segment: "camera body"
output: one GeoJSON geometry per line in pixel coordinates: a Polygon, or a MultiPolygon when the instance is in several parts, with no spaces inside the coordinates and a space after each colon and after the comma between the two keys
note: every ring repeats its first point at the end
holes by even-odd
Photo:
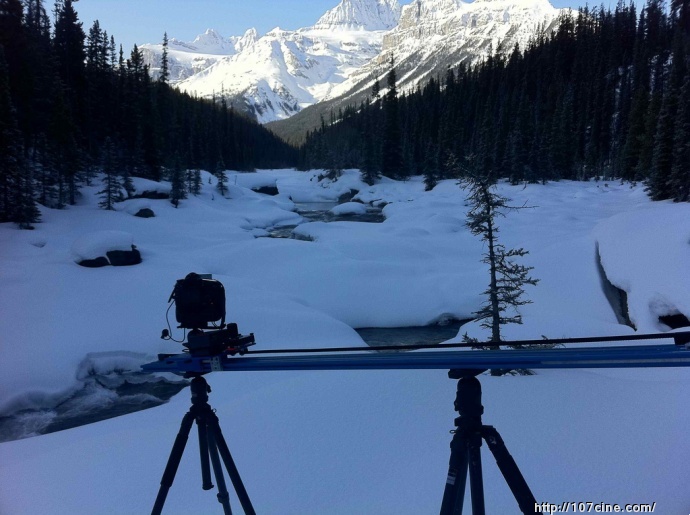
{"type": "Polygon", "coordinates": [[[225,326],[226,305],[225,290],[222,282],[194,273],[190,273],[183,279],[177,280],[176,284],[170,298],[175,300],[176,316],[180,328],[193,329],[206,329],[213,328],[208,324],[220,321],[220,328],[225,326]]]}

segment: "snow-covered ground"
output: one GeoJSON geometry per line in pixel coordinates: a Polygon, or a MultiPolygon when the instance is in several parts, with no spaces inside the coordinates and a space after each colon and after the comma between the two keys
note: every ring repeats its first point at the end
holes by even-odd
{"type": "MultiPolygon", "coordinates": [[[[479,307],[488,276],[480,260],[482,244],[465,229],[464,192],[451,180],[426,193],[421,179],[366,186],[352,170],[336,182],[317,179],[317,174],[282,170],[230,176],[228,198],[221,197],[205,174],[203,194],[183,201],[177,210],[166,200],[135,199],[120,204],[114,213],[97,209],[97,187],[85,189],[81,204],[63,211],[45,210],[36,231],[20,231],[8,224],[0,225],[0,415],[24,408],[50,406],[72,395],[90,374],[135,369],[161,352],[177,352],[181,347],[157,338],[165,324],[166,302],[176,280],[190,272],[211,273],[226,285],[228,316],[244,332],[255,332],[259,348],[362,345],[353,327],[423,325],[451,316],[464,319],[479,307]],[[305,222],[295,230],[314,241],[256,238],[272,226],[300,223],[292,202],[333,201],[353,189],[360,190],[355,200],[384,206],[385,223],[305,222]],[[82,268],[74,257],[133,244],[140,250],[143,263],[129,267],[82,268]],[[281,194],[270,198],[248,188],[276,183],[281,194]],[[132,215],[145,206],[157,215],[146,220],[132,215]]],[[[216,373],[207,376],[224,433],[258,514],[422,514],[438,512],[447,472],[456,385],[441,371],[216,373]]],[[[689,414],[684,401],[690,373],[684,369],[543,371],[532,377],[482,377],[486,423],[497,426],[539,502],[586,501],[614,503],[657,502],[656,513],[688,514],[690,502],[685,476],[690,469],[689,414]]],[[[523,307],[524,325],[504,328],[507,339],[632,334],[632,328],[620,325],[605,296],[597,266],[597,246],[609,280],[629,293],[630,317],[640,333],[669,330],[658,322],[658,315],[690,312],[690,204],[651,203],[641,188],[616,183],[558,183],[498,188],[517,205],[532,206],[499,220],[502,243],[531,251],[524,260],[540,283],[526,291],[533,303],[523,307]]],[[[189,401],[187,389],[164,406],[70,430],[0,444],[0,514],[146,513],[151,509],[168,455],[189,401]]],[[[214,493],[202,491],[195,429],[166,502],[165,513],[221,513],[214,493]]],[[[487,449],[483,451],[488,513],[520,513],[487,449]]],[[[480,327],[466,324],[461,331],[481,337],[480,327]]]]}

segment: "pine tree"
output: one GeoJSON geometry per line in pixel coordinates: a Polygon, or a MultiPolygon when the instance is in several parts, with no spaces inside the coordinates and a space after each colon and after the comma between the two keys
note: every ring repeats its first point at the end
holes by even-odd
{"type": "Polygon", "coordinates": [[[16,112],[11,99],[8,72],[2,45],[0,48],[0,222],[11,221],[17,224],[21,229],[31,229],[33,223],[39,222],[40,214],[35,204],[33,181],[31,170],[24,159],[21,133],[17,127],[16,112]]]}
{"type": "Polygon", "coordinates": [[[169,79],[168,46],[168,37],[166,31],[163,38],[161,64],[161,69],[159,77],[159,81],[166,85],[169,79]]]}
{"type": "Polygon", "coordinates": [[[121,184],[117,173],[115,163],[116,159],[114,146],[109,136],[104,142],[102,154],[102,169],[103,177],[102,181],[104,186],[103,190],[97,192],[100,196],[99,206],[106,210],[114,210],[114,204],[122,200],[121,184]]]}
{"type": "Polygon", "coordinates": [[[522,248],[508,249],[499,242],[498,235],[499,229],[496,223],[496,217],[505,216],[506,211],[521,209],[509,205],[510,200],[496,192],[494,183],[489,175],[478,173],[472,169],[465,169],[461,185],[468,189],[468,200],[470,207],[466,224],[471,233],[481,237],[487,249],[481,261],[489,266],[490,284],[485,292],[486,302],[476,314],[481,326],[491,331],[490,342],[501,342],[501,326],[512,323],[521,324],[522,320],[518,307],[532,302],[523,298],[525,285],[536,285],[538,281],[528,274],[533,268],[518,264],[513,260],[529,253],[522,248]]]}
{"type": "Polygon", "coordinates": [[[376,79],[372,87],[372,94],[373,102],[375,102],[379,100],[380,96],[380,84],[378,79],[376,79]]]}
{"type": "Polygon", "coordinates": [[[170,196],[171,203],[177,208],[179,205],[180,200],[185,199],[186,195],[184,175],[179,155],[176,153],[173,159],[173,164],[170,170],[171,193],[170,196]]]}
{"type": "Polygon", "coordinates": [[[228,179],[225,168],[225,164],[220,160],[216,165],[217,188],[220,193],[224,198],[228,190],[226,184],[228,179]]]}
{"type": "Polygon", "coordinates": [[[664,96],[658,119],[656,132],[654,140],[651,169],[647,185],[648,193],[653,200],[662,200],[672,198],[673,192],[669,181],[673,164],[674,126],[677,102],[677,95],[674,87],[669,87],[664,96]]]}
{"type": "Polygon", "coordinates": [[[73,98],[77,98],[82,93],[85,82],[84,68],[85,64],[85,52],[84,47],[85,35],[73,5],[73,0],[63,0],[61,5],[56,2],[56,19],[53,43],[60,68],[60,76],[73,98]]]}
{"type": "Polygon", "coordinates": [[[382,156],[381,173],[385,176],[394,178],[396,177],[401,178],[402,168],[401,136],[398,104],[396,71],[393,57],[391,57],[390,64],[391,68],[387,76],[387,83],[388,89],[383,103],[384,121],[383,135],[381,152],[382,156]]]}
{"type": "Polygon", "coordinates": [[[195,196],[201,194],[201,187],[202,181],[201,176],[201,172],[198,168],[193,170],[191,184],[189,190],[195,196]]]}
{"type": "Polygon", "coordinates": [[[423,164],[423,173],[424,177],[425,191],[431,191],[437,185],[439,176],[439,146],[431,142],[427,147],[426,152],[426,157],[423,164]]]}
{"type": "Polygon", "coordinates": [[[673,163],[668,181],[674,200],[684,202],[690,201],[690,66],[686,71],[683,83],[678,98],[678,104],[673,137],[673,163]]]}

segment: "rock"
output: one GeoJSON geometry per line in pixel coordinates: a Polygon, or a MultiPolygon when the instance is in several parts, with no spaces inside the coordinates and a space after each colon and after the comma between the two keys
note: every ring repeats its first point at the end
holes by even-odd
{"type": "Polygon", "coordinates": [[[258,193],[267,194],[265,195],[275,196],[279,194],[279,189],[275,186],[260,186],[262,187],[258,187],[252,188],[252,190],[258,193]]]}
{"type": "Polygon", "coordinates": [[[106,254],[112,266],[129,266],[138,264],[142,262],[140,253],[133,244],[132,246],[132,250],[128,251],[117,250],[109,251],[106,254]]]}
{"type": "Polygon", "coordinates": [[[94,259],[87,259],[83,260],[78,263],[81,266],[91,268],[96,268],[110,265],[110,263],[106,257],[102,256],[94,259]]]}
{"type": "Polygon", "coordinates": [[[678,329],[686,327],[690,327],[690,321],[683,313],[679,313],[672,314],[659,316],[659,321],[671,329],[678,329]]]}
{"type": "Polygon", "coordinates": [[[144,218],[148,218],[155,217],[155,213],[149,208],[142,208],[133,216],[144,218]]]}
{"type": "Polygon", "coordinates": [[[338,199],[338,203],[343,203],[350,202],[354,196],[358,194],[359,192],[360,191],[354,189],[350,189],[349,192],[347,192],[341,195],[338,199]]]}

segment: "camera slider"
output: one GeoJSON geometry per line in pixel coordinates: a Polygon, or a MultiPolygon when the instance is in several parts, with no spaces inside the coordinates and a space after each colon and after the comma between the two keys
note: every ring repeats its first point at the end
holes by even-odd
{"type": "Polygon", "coordinates": [[[200,329],[194,329],[188,334],[187,341],[184,345],[193,356],[206,356],[220,354],[222,353],[232,355],[238,354],[242,355],[246,353],[249,346],[255,345],[255,341],[254,334],[244,335],[239,334],[237,324],[231,323],[226,327],[210,331],[204,331],[200,329]]]}

